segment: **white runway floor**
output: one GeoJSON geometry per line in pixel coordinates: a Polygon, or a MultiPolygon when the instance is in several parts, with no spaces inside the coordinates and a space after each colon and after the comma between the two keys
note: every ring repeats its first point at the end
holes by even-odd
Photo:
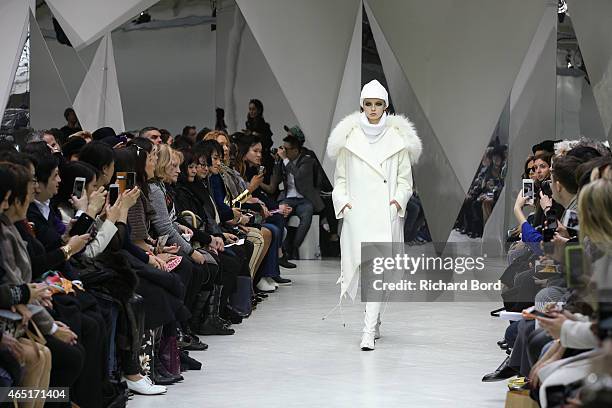
{"type": "Polygon", "coordinates": [[[393,303],[387,308],[381,328],[382,338],[377,342],[375,352],[361,352],[359,346],[363,307],[360,303],[343,307],[347,327],[342,326],[338,311],[324,321],[321,317],[337,303],[339,287],[335,285],[339,268],[339,260],[327,261],[300,261],[297,270],[284,270],[284,276],[293,279],[295,285],[281,288],[260,305],[251,317],[235,327],[237,333],[232,336],[211,336],[203,338],[210,348],[203,352],[191,352],[192,356],[204,363],[203,371],[187,371],[184,382],[170,386],[167,394],[162,396],[136,396],[129,403],[129,407],[233,407],[430,407],[504,407],[506,382],[481,384],[480,377],[496,368],[505,356],[494,343],[503,335],[506,324],[489,317],[489,311],[499,305],[494,303],[393,303]]]}

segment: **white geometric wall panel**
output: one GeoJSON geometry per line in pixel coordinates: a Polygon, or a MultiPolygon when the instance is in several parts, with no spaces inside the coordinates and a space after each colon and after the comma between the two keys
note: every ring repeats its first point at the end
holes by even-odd
{"type": "Polygon", "coordinates": [[[467,191],[483,152],[494,130],[527,50],[542,16],[546,0],[435,0],[368,0],[372,11],[414,91],[464,190],[467,191]]]}
{"type": "Polygon", "coordinates": [[[136,15],[159,1],[157,0],[77,0],[47,0],[46,2],[56,18],[75,49],[80,50],[136,15]]]}
{"type": "Polygon", "coordinates": [[[320,0],[303,1],[295,0],[238,0],[237,3],[282,89],[306,136],[318,157],[323,157],[326,141],[329,133],[354,29],[356,15],[361,4],[360,0],[336,0],[332,1],[320,0]]]}
{"type": "Polygon", "coordinates": [[[29,3],[22,0],[4,0],[0,2],[0,48],[3,54],[0,60],[0,112],[4,112],[13,84],[14,79],[27,34],[29,13],[29,3]]]}

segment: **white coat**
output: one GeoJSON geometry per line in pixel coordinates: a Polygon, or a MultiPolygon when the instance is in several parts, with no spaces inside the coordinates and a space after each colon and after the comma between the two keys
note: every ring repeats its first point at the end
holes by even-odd
{"type": "Polygon", "coordinates": [[[406,205],[413,192],[412,165],[416,163],[422,151],[422,145],[412,123],[401,115],[388,115],[386,122],[386,128],[379,140],[371,145],[360,126],[360,112],[355,112],[342,120],[333,130],[328,141],[327,154],[336,160],[332,198],[336,216],[343,219],[340,241],[341,249],[341,273],[338,281],[341,285],[340,299],[347,295],[354,301],[359,279],[362,242],[403,242],[403,221],[406,205]],[[395,205],[390,205],[390,200],[396,200],[402,208],[398,211],[395,205]],[[353,208],[342,210],[348,202],[353,208]]]}

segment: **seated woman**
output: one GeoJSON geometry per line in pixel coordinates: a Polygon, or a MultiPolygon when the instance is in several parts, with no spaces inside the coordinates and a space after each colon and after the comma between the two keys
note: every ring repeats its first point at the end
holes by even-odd
{"type": "MultiPolygon", "coordinates": [[[[15,385],[23,387],[32,387],[45,390],[48,388],[51,368],[51,354],[47,347],[25,338],[16,339],[8,332],[0,333],[0,342],[5,348],[5,352],[11,353],[13,357],[23,368],[23,373],[21,381],[17,382],[17,378],[13,378],[13,383],[4,385],[15,385]]],[[[51,295],[45,284],[24,283],[20,285],[0,284],[0,309],[9,309],[30,303],[47,302],[51,295]]],[[[9,200],[13,189],[17,190],[14,185],[15,179],[8,163],[0,163],[0,218],[3,212],[10,207],[9,200]]],[[[25,405],[29,407],[42,407],[42,402],[38,401],[25,405]]],[[[0,265],[0,280],[4,280],[7,273],[0,265]]],[[[15,377],[20,374],[16,372],[15,377]]]]}
{"type": "MultiPolygon", "coordinates": [[[[183,154],[183,161],[181,165],[181,174],[176,188],[170,188],[179,212],[188,211],[192,212],[202,220],[202,225],[194,230],[192,241],[208,247],[212,251],[217,253],[223,270],[230,269],[237,275],[241,277],[238,281],[240,295],[247,297],[246,301],[250,303],[252,291],[249,264],[252,257],[254,245],[249,241],[244,240],[242,245],[235,245],[230,248],[224,248],[225,244],[235,243],[238,239],[236,235],[224,231],[217,221],[217,210],[206,186],[197,176],[197,166],[193,155],[186,150],[183,154]]],[[[246,317],[250,312],[250,307],[242,311],[230,304],[230,308],[242,317],[246,317]]]]}
{"type": "MultiPolygon", "coordinates": [[[[222,147],[222,151],[218,151],[218,146],[211,143],[203,143],[197,144],[193,150],[194,156],[197,166],[198,177],[208,190],[208,176],[213,173],[208,171],[207,160],[212,164],[212,157],[215,153],[220,156],[219,173],[222,179],[227,193],[225,201],[229,203],[248,189],[248,186],[237,171],[230,167],[230,146],[229,139],[226,133],[219,131],[210,131],[204,137],[205,141],[211,140],[215,141],[222,147]]],[[[230,226],[234,226],[245,232],[249,241],[253,243],[254,247],[253,255],[249,266],[251,270],[251,276],[253,280],[269,248],[272,240],[272,236],[271,231],[263,227],[249,226],[250,219],[245,219],[238,209],[233,209],[234,215],[238,221],[234,225],[229,221],[224,222],[230,226]]],[[[255,202],[255,199],[250,197],[249,202],[255,202]]]]}
{"type": "Polygon", "coordinates": [[[83,212],[95,221],[92,236],[94,237],[86,246],[80,255],[91,258],[100,254],[106,249],[118,230],[116,224],[122,212],[126,215],[130,204],[134,204],[135,200],[125,200],[119,199],[111,206],[106,204],[107,193],[103,185],[99,185],[95,168],[85,163],[76,161],[63,165],[60,169],[60,176],[61,180],[58,190],[58,194],[54,196],[51,202],[53,209],[58,211],[65,228],[69,229],[71,223],[76,221],[83,212]],[[77,177],[85,178],[85,186],[80,198],[73,195],[73,187],[77,177]],[[105,209],[103,216],[100,212],[105,209]]]}
{"type": "MultiPolygon", "coordinates": [[[[141,362],[146,362],[140,366],[140,361],[135,365],[130,363],[129,374],[142,372],[150,375],[155,383],[165,385],[179,381],[183,376],[169,372],[167,366],[171,365],[169,361],[162,361],[160,350],[165,346],[172,349],[169,338],[176,335],[177,322],[187,321],[190,314],[184,303],[185,289],[181,275],[177,273],[168,273],[166,261],[173,255],[162,251],[156,251],[149,241],[148,226],[151,218],[155,215],[148,199],[149,187],[147,180],[153,173],[157,157],[152,145],[149,141],[145,148],[132,144],[116,152],[116,171],[136,172],[136,183],[141,193],[136,202],[128,211],[128,224],[126,229],[121,253],[139,277],[138,285],[135,291],[143,298],[145,313],[145,339],[143,339],[143,353],[140,357],[141,362]],[[162,344],[162,332],[165,332],[166,341],[162,344]]],[[[190,265],[183,263],[184,275],[191,274],[190,265]]],[[[133,389],[138,388],[138,384],[128,382],[128,388],[133,389]]],[[[180,266],[175,271],[181,270],[180,266]]]]}
{"type": "MultiPolygon", "coordinates": [[[[261,213],[264,218],[264,225],[277,230],[279,235],[274,234],[277,238],[277,244],[281,246],[275,252],[279,258],[277,264],[284,267],[295,268],[294,264],[288,262],[282,254],[282,245],[285,228],[285,221],[282,213],[286,213],[287,208],[279,208],[278,204],[267,195],[265,191],[261,188],[261,183],[264,175],[260,171],[262,160],[262,147],[261,143],[257,137],[249,136],[240,136],[236,137],[237,147],[237,155],[235,168],[246,182],[250,183],[249,188],[253,197],[257,199],[261,213]],[[269,211],[280,211],[273,213],[269,211]]],[[[286,285],[291,285],[291,280],[280,277],[280,273],[275,277],[269,279],[271,284],[286,285]]]]}
{"type": "MultiPolygon", "coordinates": [[[[219,144],[213,140],[208,140],[203,142],[200,148],[204,151],[210,151],[211,163],[209,180],[213,198],[217,208],[218,208],[221,221],[230,224],[234,224],[243,222],[244,215],[237,209],[233,209],[227,204],[237,197],[230,196],[221,174],[220,158],[223,150],[219,144]]],[[[273,292],[279,284],[275,280],[280,280],[279,257],[278,259],[279,249],[281,244],[283,231],[275,224],[264,221],[261,225],[261,229],[264,239],[270,236],[270,245],[260,266],[255,277],[256,285],[259,292],[273,292]]],[[[264,217],[264,206],[260,202],[249,204],[243,204],[245,209],[257,210],[264,217]]]]}
{"type": "MultiPolygon", "coordinates": [[[[3,255],[0,259],[0,265],[5,274],[2,282],[22,286],[31,282],[32,270],[27,248],[14,224],[24,219],[29,205],[33,198],[35,186],[34,177],[30,169],[20,165],[11,163],[5,163],[0,166],[6,170],[0,184],[10,186],[10,195],[4,207],[7,208],[0,215],[0,247],[3,255]]],[[[22,315],[25,320],[32,319],[40,329],[46,340],[52,356],[52,367],[49,385],[53,387],[74,387],[77,380],[84,374],[82,370],[85,357],[85,351],[82,345],[77,342],[77,335],[65,324],[54,319],[44,307],[33,316],[24,303],[20,303],[15,306],[16,311],[22,315]]],[[[80,387],[76,387],[71,395],[81,404],[80,387]]],[[[39,299],[44,304],[48,304],[49,296],[44,296],[39,299]]]]}
{"type": "Polygon", "coordinates": [[[158,151],[158,158],[154,173],[155,177],[149,180],[151,203],[157,215],[152,218],[152,226],[158,236],[167,235],[169,243],[177,245],[180,253],[187,255],[198,265],[193,265],[196,271],[201,270],[203,263],[207,269],[196,274],[192,282],[186,283],[187,287],[186,305],[190,308],[196,320],[200,318],[206,305],[204,296],[215,302],[209,309],[209,318],[204,327],[200,325],[193,329],[199,334],[220,334],[227,335],[234,334],[234,330],[230,328],[219,317],[220,306],[225,304],[226,298],[235,290],[235,273],[228,281],[226,285],[213,286],[211,296],[200,292],[207,292],[216,276],[228,276],[229,271],[219,272],[218,262],[210,253],[203,250],[197,250],[180,234],[185,234],[190,240],[194,232],[189,228],[176,222],[176,211],[172,195],[168,193],[167,186],[176,183],[180,169],[180,158],[168,145],[160,145],[158,151]],[[207,288],[202,287],[208,284],[207,288]],[[212,273],[207,272],[212,269],[212,273]]]}

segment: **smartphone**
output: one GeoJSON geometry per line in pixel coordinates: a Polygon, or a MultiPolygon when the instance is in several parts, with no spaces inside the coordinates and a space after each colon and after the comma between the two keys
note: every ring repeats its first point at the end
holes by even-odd
{"type": "Polygon", "coordinates": [[[126,189],[129,190],[130,190],[136,187],[136,173],[134,172],[127,172],[126,179],[126,189]]]}
{"type": "Polygon", "coordinates": [[[529,319],[535,319],[535,317],[553,318],[553,316],[544,313],[540,311],[536,310],[532,307],[529,308],[522,311],[522,316],[529,319]]]}
{"type": "Polygon", "coordinates": [[[260,175],[264,174],[265,172],[265,166],[259,166],[258,173],[260,175]]]}
{"type": "Polygon", "coordinates": [[[577,212],[573,210],[566,210],[562,221],[565,226],[568,230],[578,231],[579,229],[579,224],[577,212]]]}
{"type": "Polygon", "coordinates": [[[534,269],[534,276],[538,279],[546,279],[555,278],[554,274],[559,274],[559,269],[557,265],[550,263],[544,263],[536,259],[534,269]]]}
{"type": "Polygon", "coordinates": [[[534,180],[530,179],[523,179],[522,182],[522,187],[523,197],[531,201],[535,200],[534,199],[534,180]]]}
{"type": "Polygon", "coordinates": [[[161,253],[166,245],[169,235],[162,235],[157,238],[156,251],[156,253],[161,253]]]}
{"type": "Polygon", "coordinates": [[[85,188],[86,179],[82,177],[76,177],[74,181],[72,194],[78,198],[79,200],[82,196],[83,192],[85,188]]]}
{"type": "Polygon", "coordinates": [[[111,184],[109,187],[109,203],[111,206],[115,204],[118,198],[119,198],[120,188],[118,184],[111,184]]]}
{"type": "Polygon", "coordinates": [[[86,234],[90,232],[94,224],[94,219],[87,214],[83,212],[72,227],[69,233],[70,236],[81,235],[86,234]]]}
{"type": "Polygon", "coordinates": [[[127,188],[127,183],[128,173],[126,172],[117,172],[116,174],[116,178],[115,182],[119,187],[119,191],[120,193],[124,192],[127,188]]]}
{"type": "Polygon", "coordinates": [[[567,288],[582,288],[586,286],[588,277],[587,269],[587,265],[585,261],[584,252],[582,245],[568,245],[565,249],[565,265],[567,288]]]}

